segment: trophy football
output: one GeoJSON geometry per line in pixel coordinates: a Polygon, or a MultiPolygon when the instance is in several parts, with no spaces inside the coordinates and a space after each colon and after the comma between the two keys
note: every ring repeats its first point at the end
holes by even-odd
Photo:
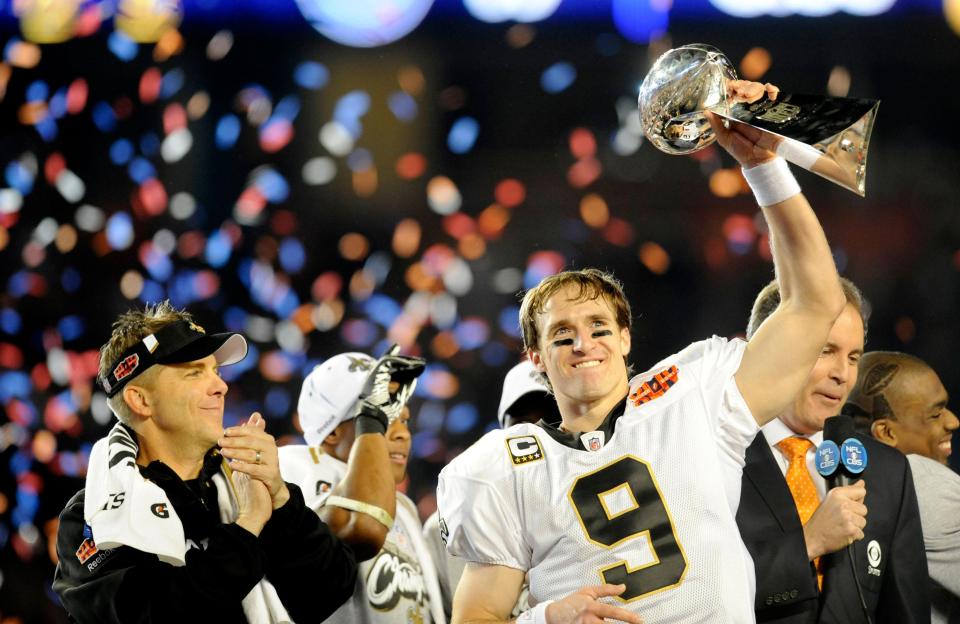
{"type": "Polygon", "coordinates": [[[703,111],[710,111],[724,118],[745,123],[773,136],[777,153],[785,159],[863,196],[865,192],[867,154],[871,132],[879,104],[878,100],[781,93],[773,101],[765,97],[753,103],[735,102],[728,96],[727,82],[739,79],[731,62],[720,50],[705,44],[690,44],[667,51],[656,61],[642,83],[639,95],[640,116],[644,134],[655,147],[668,154],[686,154],[701,150],[717,139],[703,111]]]}

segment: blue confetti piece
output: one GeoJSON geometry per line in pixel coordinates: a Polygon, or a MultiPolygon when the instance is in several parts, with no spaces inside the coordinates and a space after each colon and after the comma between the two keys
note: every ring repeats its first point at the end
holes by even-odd
{"type": "Polygon", "coordinates": [[[241,127],[240,121],[235,115],[229,114],[224,116],[218,121],[215,132],[215,138],[217,147],[222,150],[226,150],[232,148],[235,144],[239,136],[241,127]]]}
{"type": "Polygon", "coordinates": [[[503,309],[498,316],[498,323],[501,330],[510,337],[520,338],[519,315],[519,307],[515,306],[510,306],[503,309]]]}
{"type": "Polygon", "coordinates": [[[137,43],[119,30],[114,30],[108,37],[107,45],[109,50],[118,58],[127,63],[136,57],[139,47],[137,43]]]}
{"type": "Polygon", "coordinates": [[[107,241],[113,250],[122,250],[127,248],[133,243],[134,237],[134,231],[131,216],[127,213],[122,211],[113,214],[108,219],[105,230],[107,241]]]}
{"type": "Polygon", "coordinates": [[[19,313],[15,310],[11,308],[0,309],[0,330],[8,334],[13,335],[19,333],[22,327],[22,322],[19,313]]]}
{"type": "Polygon", "coordinates": [[[67,111],[67,89],[64,87],[59,88],[51,98],[48,105],[48,113],[55,119],[60,119],[66,115],[67,111]]]}
{"type": "Polygon", "coordinates": [[[306,259],[306,254],[302,243],[298,239],[291,237],[287,237],[282,240],[279,248],[278,257],[281,267],[288,273],[294,274],[300,271],[304,266],[306,259]]]}
{"type": "Polygon", "coordinates": [[[25,98],[27,102],[34,102],[45,101],[49,95],[49,87],[43,80],[37,80],[28,85],[25,92],[25,98]]]}
{"type": "Polygon", "coordinates": [[[411,450],[414,457],[421,458],[431,456],[438,452],[442,447],[442,443],[434,433],[426,431],[417,433],[413,436],[411,450]]]}
{"type": "Polygon", "coordinates": [[[409,122],[414,120],[418,113],[418,105],[412,96],[404,91],[398,91],[391,94],[388,98],[388,107],[397,119],[403,122],[409,122]]]}
{"type": "Polygon", "coordinates": [[[246,311],[240,307],[232,306],[226,309],[223,314],[223,321],[225,329],[230,332],[241,332],[245,330],[248,315],[246,311]]]}
{"type": "Polygon", "coordinates": [[[572,85],[576,78],[577,74],[576,69],[569,62],[557,62],[545,70],[541,76],[541,86],[547,93],[554,94],[560,93],[572,85]]]}
{"type": "Polygon", "coordinates": [[[25,167],[20,161],[14,161],[9,163],[5,169],[4,176],[8,186],[16,189],[24,196],[29,194],[33,189],[35,178],[32,172],[25,167]]]}
{"type": "Polygon", "coordinates": [[[0,374],[0,402],[4,403],[8,402],[11,398],[17,398],[27,400],[32,390],[32,384],[28,374],[22,371],[5,371],[0,374]]]}
{"type": "Polygon", "coordinates": [[[124,138],[122,138],[115,141],[109,148],[109,156],[112,163],[119,166],[127,164],[133,156],[135,152],[132,142],[124,138]]]}
{"type": "Polygon", "coordinates": [[[173,96],[183,87],[185,80],[185,75],[182,69],[176,68],[169,71],[162,76],[160,91],[159,95],[161,99],[167,99],[173,96]]]}
{"type": "Polygon", "coordinates": [[[229,237],[223,230],[217,230],[208,239],[205,251],[205,258],[207,263],[214,268],[219,268],[224,266],[229,259],[232,251],[232,245],[229,237]]]}
{"type": "Polygon", "coordinates": [[[287,417],[291,410],[291,397],[289,392],[285,388],[275,386],[268,391],[264,399],[265,415],[269,418],[278,419],[287,417]]]}
{"type": "Polygon", "coordinates": [[[318,90],[324,87],[329,81],[329,71],[323,64],[312,61],[306,61],[301,63],[295,68],[294,75],[295,82],[302,88],[313,90],[318,90]]]}
{"type": "Polygon", "coordinates": [[[447,137],[447,145],[451,152],[458,154],[464,154],[470,151],[474,146],[479,134],[479,124],[476,119],[469,117],[461,117],[455,121],[450,130],[447,137]]]}
{"type": "Polygon", "coordinates": [[[112,107],[105,102],[100,101],[94,105],[91,112],[94,123],[101,132],[107,133],[111,132],[115,129],[117,121],[116,115],[112,107]]]}
{"type": "Polygon", "coordinates": [[[82,274],[76,269],[72,267],[66,267],[61,274],[61,285],[67,293],[76,293],[82,285],[82,274]]]}
{"type": "Polygon", "coordinates": [[[502,344],[498,342],[490,342],[481,349],[481,359],[486,365],[494,368],[499,367],[505,364],[509,356],[509,350],[502,344]]]}
{"type": "Polygon", "coordinates": [[[130,163],[128,167],[128,175],[133,181],[139,185],[152,178],[157,178],[157,173],[156,169],[152,163],[143,157],[135,157],[130,163]]]}
{"type": "Polygon", "coordinates": [[[61,319],[57,325],[58,330],[63,340],[68,341],[74,340],[82,336],[86,330],[86,326],[83,318],[77,315],[70,315],[61,319]]]}
{"type": "Polygon", "coordinates": [[[299,98],[293,95],[288,95],[280,100],[274,108],[273,117],[287,120],[293,123],[300,111],[300,102],[299,98]]]}
{"type": "Polygon", "coordinates": [[[14,297],[21,297],[25,295],[29,292],[32,283],[31,274],[24,269],[13,274],[8,281],[7,291],[14,297]]]}
{"type": "Polygon", "coordinates": [[[154,157],[159,153],[161,145],[161,141],[155,132],[148,132],[141,136],[140,142],[140,148],[141,152],[145,157],[150,158],[154,157]]]}
{"type": "Polygon", "coordinates": [[[166,298],[165,290],[162,285],[152,280],[144,280],[144,285],[139,297],[139,300],[144,303],[153,303],[161,301],[166,298]]]}
{"type": "Polygon", "coordinates": [[[145,255],[144,262],[145,267],[149,274],[155,279],[162,282],[167,281],[171,276],[173,269],[173,264],[169,257],[152,245],[147,251],[145,255]]]}
{"type": "Polygon", "coordinates": [[[55,120],[52,116],[47,116],[36,123],[35,128],[42,139],[46,142],[51,142],[57,138],[58,132],[58,127],[55,120]]]}
{"type": "Polygon", "coordinates": [[[374,294],[363,303],[363,307],[364,311],[372,321],[386,328],[392,325],[395,320],[402,312],[402,307],[394,300],[387,295],[379,294],[374,294]]]}
{"type": "Polygon", "coordinates": [[[463,402],[457,404],[451,408],[447,416],[446,423],[446,428],[450,433],[457,434],[465,433],[470,430],[476,425],[479,415],[476,406],[470,403],[463,402]]]}
{"type": "Polygon", "coordinates": [[[264,169],[255,179],[255,184],[268,202],[276,204],[284,201],[289,197],[290,188],[285,178],[274,169],[264,169]]]}

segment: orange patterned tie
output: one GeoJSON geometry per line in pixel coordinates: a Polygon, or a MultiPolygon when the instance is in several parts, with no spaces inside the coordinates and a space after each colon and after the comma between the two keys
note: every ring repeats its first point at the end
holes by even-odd
{"type": "MultiPolygon", "coordinates": [[[[795,503],[801,523],[805,525],[819,505],[819,496],[806,464],[806,453],[813,447],[813,443],[807,438],[790,437],[780,441],[777,446],[789,460],[789,464],[786,474],[786,480],[790,491],[795,503]]],[[[817,569],[818,587],[822,589],[823,576],[820,565],[820,558],[815,558],[814,563],[817,569]]]]}

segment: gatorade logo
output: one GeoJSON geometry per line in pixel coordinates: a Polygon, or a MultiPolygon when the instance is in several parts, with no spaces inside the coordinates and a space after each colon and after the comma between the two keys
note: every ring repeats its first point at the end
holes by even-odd
{"type": "Polygon", "coordinates": [[[166,503],[158,503],[152,505],[150,509],[153,514],[161,519],[165,519],[169,518],[169,511],[167,507],[166,503]]]}

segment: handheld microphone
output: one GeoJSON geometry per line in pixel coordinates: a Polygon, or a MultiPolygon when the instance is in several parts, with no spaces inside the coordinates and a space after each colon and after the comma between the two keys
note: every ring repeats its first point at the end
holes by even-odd
{"type": "MultiPolygon", "coordinates": [[[[856,438],[856,431],[853,419],[846,415],[838,415],[825,419],[822,444],[817,449],[815,463],[819,474],[826,479],[828,488],[847,486],[860,477],[866,469],[868,460],[866,449],[860,440],[856,438]]],[[[872,618],[866,603],[854,560],[854,547],[852,543],[845,549],[857,590],[861,608],[868,624],[872,624],[872,618]]]]}
{"type": "Polygon", "coordinates": [[[849,485],[861,476],[867,466],[868,458],[865,446],[857,439],[853,419],[844,415],[838,415],[826,419],[823,431],[824,440],[817,450],[815,463],[819,474],[827,480],[828,489],[849,485]]]}

